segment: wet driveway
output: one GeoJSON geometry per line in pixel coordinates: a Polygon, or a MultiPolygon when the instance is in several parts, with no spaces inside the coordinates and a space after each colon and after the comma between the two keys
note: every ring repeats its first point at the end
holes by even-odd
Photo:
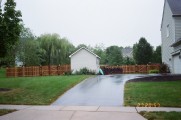
{"type": "Polygon", "coordinates": [[[95,106],[122,106],[123,104],[123,99],[124,93],[123,95],[124,87],[124,83],[128,80],[135,78],[146,76],[145,74],[123,74],[119,75],[114,75],[98,76],[85,80],[68,91],[57,99],[52,105],[68,105],[95,106]]]}

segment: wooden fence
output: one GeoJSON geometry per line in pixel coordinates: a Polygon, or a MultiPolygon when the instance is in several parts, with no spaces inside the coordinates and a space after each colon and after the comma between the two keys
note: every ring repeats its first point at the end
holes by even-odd
{"type": "Polygon", "coordinates": [[[23,67],[18,67],[10,68],[6,68],[6,76],[9,77],[23,77],[38,76],[49,76],[58,75],[62,75],[66,72],[70,72],[71,71],[70,66],[71,65],[63,65],[59,66],[39,66],[23,67]]]}
{"type": "Polygon", "coordinates": [[[124,74],[137,73],[149,73],[150,70],[158,70],[160,69],[160,65],[158,64],[154,64],[156,65],[130,65],[116,66],[101,66],[102,69],[105,69],[105,67],[108,71],[106,71],[106,74],[124,74]],[[109,73],[109,68],[111,72],[112,73],[109,73]]]}
{"type": "MultiPolygon", "coordinates": [[[[21,77],[42,76],[49,76],[58,75],[62,75],[66,72],[70,72],[71,70],[70,65],[63,65],[59,66],[36,66],[26,67],[22,67],[6,68],[6,76],[9,77],[21,77]]],[[[151,70],[159,70],[160,66],[161,65],[158,64],[154,65],[133,65],[115,66],[101,66],[102,69],[106,69],[105,68],[109,71],[106,71],[106,74],[120,74],[137,73],[148,73],[150,69],[151,70]]]]}

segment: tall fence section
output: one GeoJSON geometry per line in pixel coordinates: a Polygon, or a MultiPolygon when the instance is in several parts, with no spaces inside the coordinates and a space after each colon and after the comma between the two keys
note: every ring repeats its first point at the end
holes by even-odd
{"type": "Polygon", "coordinates": [[[154,64],[156,65],[131,65],[115,66],[101,66],[101,68],[104,72],[106,74],[123,74],[138,73],[149,73],[150,70],[158,70],[160,69],[160,65],[158,64],[154,64]]]}
{"type": "Polygon", "coordinates": [[[71,71],[70,66],[71,65],[63,65],[59,66],[39,66],[23,67],[18,67],[10,68],[6,68],[6,76],[9,77],[23,77],[38,76],[49,76],[58,75],[62,75],[66,72],[70,72],[71,71]]]}
{"type": "MultiPolygon", "coordinates": [[[[40,76],[45,76],[62,75],[66,73],[71,71],[71,69],[70,65],[62,65],[60,66],[38,66],[24,67],[20,67],[6,68],[6,76],[9,77],[23,77],[40,76]]],[[[104,72],[106,74],[121,74],[138,73],[147,73],[151,70],[158,70],[160,69],[160,65],[158,64],[154,65],[133,65],[115,66],[101,66],[101,68],[104,72]]]]}

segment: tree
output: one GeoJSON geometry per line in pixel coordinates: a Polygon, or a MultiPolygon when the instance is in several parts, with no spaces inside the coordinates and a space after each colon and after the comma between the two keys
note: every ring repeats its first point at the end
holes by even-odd
{"type": "Polygon", "coordinates": [[[41,53],[42,57],[41,55],[41,64],[44,65],[55,65],[64,64],[68,64],[70,63],[69,56],[74,49],[74,47],[66,38],[62,38],[57,34],[43,34],[45,35],[41,35],[38,39],[40,45],[41,53]]]}
{"type": "Polygon", "coordinates": [[[152,57],[153,53],[153,47],[149,44],[145,38],[140,38],[139,43],[134,44],[133,49],[133,57],[137,65],[138,64],[149,64],[147,63],[151,62],[152,57]]]}
{"type": "Polygon", "coordinates": [[[154,50],[153,55],[152,59],[153,57],[152,62],[155,63],[160,63],[161,64],[162,63],[161,52],[161,46],[157,46],[155,52],[154,50]]]}
{"type": "Polygon", "coordinates": [[[37,59],[39,55],[40,54],[36,54],[40,52],[39,44],[38,44],[34,34],[32,32],[30,28],[26,28],[22,23],[21,26],[22,31],[21,29],[21,31],[19,40],[16,45],[16,61],[24,63],[22,64],[28,66],[35,65],[39,65],[40,63],[38,59],[37,59]]]}
{"type": "Polygon", "coordinates": [[[16,10],[15,11],[16,3],[13,1],[15,0],[7,0],[5,4],[4,11],[3,9],[4,13],[2,13],[2,9],[0,9],[0,22],[1,20],[0,27],[0,57],[5,57],[10,49],[14,48],[14,46],[19,39],[20,34],[21,30],[20,22],[22,21],[20,17],[21,17],[21,12],[16,10]]]}
{"type": "Polygon", "coordinates": [[[105,48],[103,44],[99,44],[101,45],[97,45],[93,48],[93,52],[98,55],[101,59],[100,60],[100,64],[105,64],[106,55],[105,48]]]}
{"type": "Polygon", "coordinates": [[[26,42],[24,44],[24,49],[23,60],[24,58],[23,64],[26,66],[35,66],[40,65],[40,54],[41,56],[40,52],[40,48],[37,40],[26,40],[26,42]]]}
{"type": "Polygon", "coordinates": [[[26,27],[25,26],[24,24],[20,24],[21,28],[20,36],[20,40],[34,39],[35,39],[35,36],[30,28],[26,27]]]}
{"type": "Polygon", "coordinates": [[[77,50],[83,47],[88,49],[92,51],[93,51],[93,49],[90,45],[80,44],[76,47],[76,51],[77,50]]]}
{"type": "Polygon", "coordinates": [[[134,59],[129,57],[124,57],[123,60],[123,64],[126,65],[134,65],[135,63],[134,59]]]}
{"type": "Polygon", "coordinates": [[[75,49],[74,45],[69,42],[66,38],[61,38],[61,44],[60,42],[62,54],[60,55],[62,56],[60,60],[61,61],[57,61],[57,65],[58,63],[59,62],[59,64],[70,64],[70,60],[69,56],[75,51],[75,49]]]}
{"type": "Polygon", "coordinates": [[[111,65],[122,65],[123,61],[123,58],[121,48],[117,46],[111,46],[107,48],[106,51],[106,64],[111,65]]]}

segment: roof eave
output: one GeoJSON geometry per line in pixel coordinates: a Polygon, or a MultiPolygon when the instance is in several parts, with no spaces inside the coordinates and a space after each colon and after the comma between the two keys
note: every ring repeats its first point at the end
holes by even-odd
{"type": "Polygon", "coordinates": [[[173,17],[181,17],[181,14],[175,14],[173,15],[171,16],[173,17]]]}
{"type": "Polygon", "coordinates": [[[164,12],[166,1],[166,0],[164,2],[164,3],[162,15],[161,27],[160,30],[162,29],[163,20],[164,12]]]}
{"type": "Polygon", "coordinates": [[[81,50],[84,49],[92,54],[98,58],[101,59],[100,57],[91,51],[84,47],[83,47],[79,49],[70,55],[69,58],[70,58],[75,54],[81,50]]]}
{"type": "Polygon", "coordinates": [[[176,47],[181,44],[181,40],[179,40],[177,41],[170,46],[172,47],[176,47]]]}

